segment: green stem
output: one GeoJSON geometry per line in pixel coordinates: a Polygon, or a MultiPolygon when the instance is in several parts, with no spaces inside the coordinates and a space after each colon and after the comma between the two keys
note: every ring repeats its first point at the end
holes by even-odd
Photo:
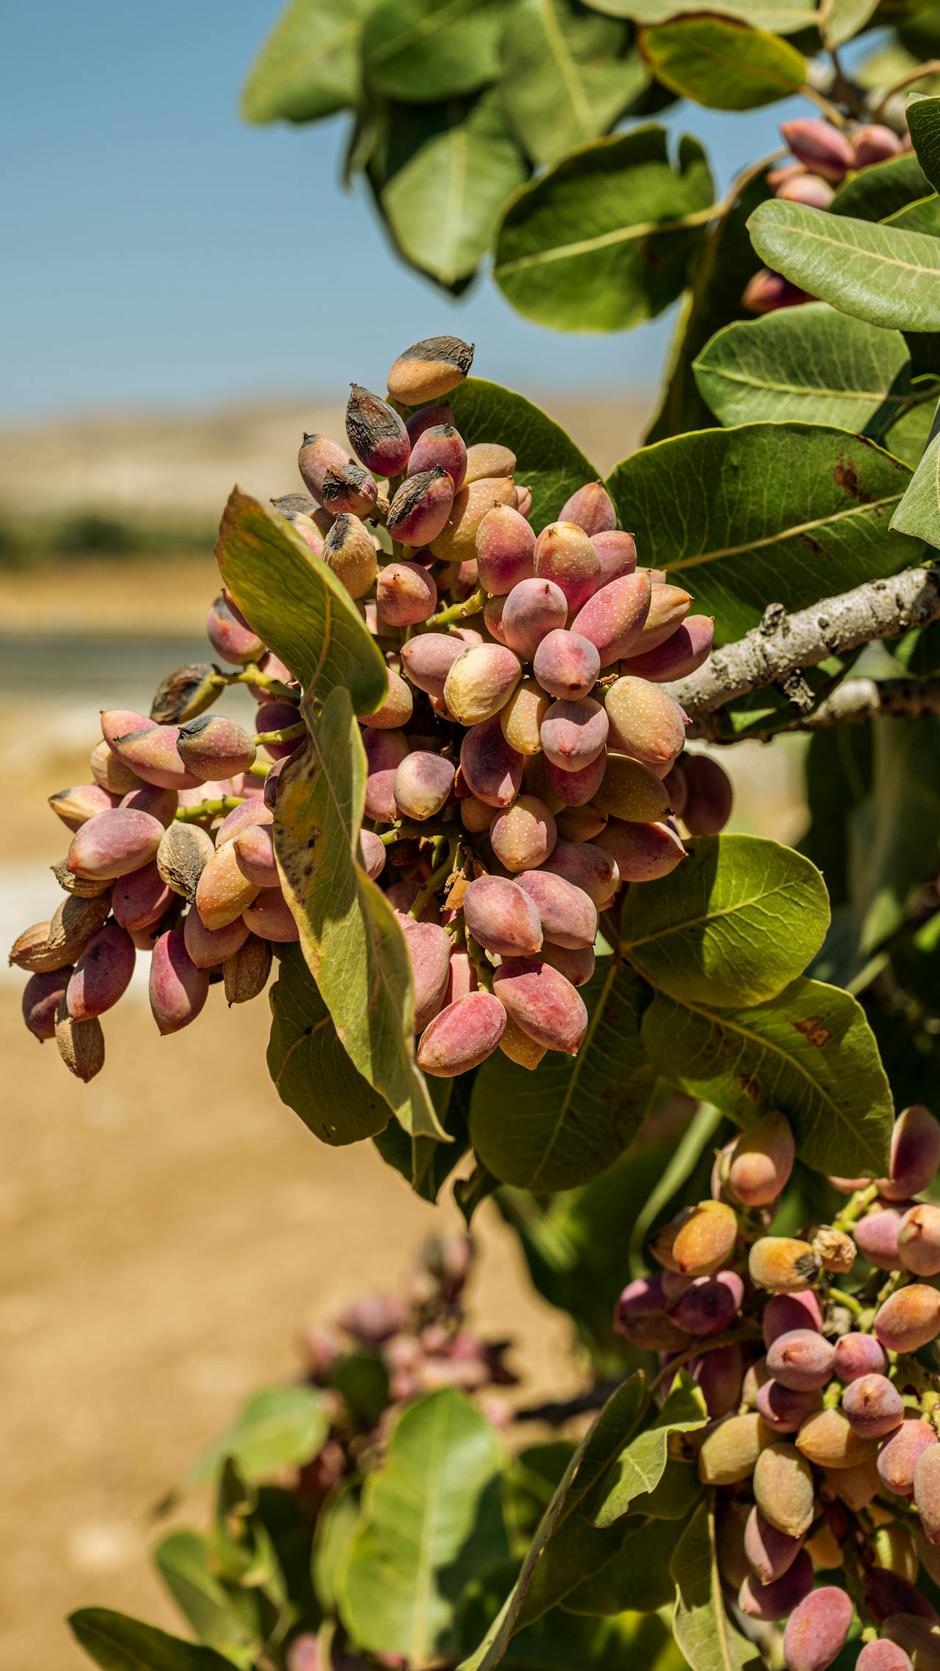
{"type": "Polygon", "coordinates": [[[848,1234],[854,1225],[867,1211],[877,1198],[878,1194],[877,1185],[872,1183],[854,1192],[842,1210],[833,1221],[833,1228],[848,1234]]]}
{"type": "Polygon", "coordinates": [[[424,630],[430,630],[449,625],[479,612],[483,607],[487,595],[482,588],[478,588],[472,595],[463,602],[454,604],[428,618],[422,625],[424,630]]]}
{"type": "Polygon", "coordinates": [[[468,932],[466,936],[466,951],[475,971],[479,989],[488,993],[492,992],[492,967],[486,958],[480,945],[468,932]]]}
{"type": "Polygon", "coordinates": [[[297,692],[273,676],[266,674],[255,664],[251,664],[235,672],[227,673],[217,669],[210,681],[218,688],[225,688],[240,683],[258,686],[271,694],[292,701],[296,701],[297,692]]]}
{"type": "Polygon", "coordinates": [[[420,919],[421,913],[450,874],[452,870],[457,847],[456,838],[447,841],[447,849],[444,859],[431,874],[418,893],[409,910],[408,915],[416,920],[420,919]]]}
{"type": "Polygon", "coordinates": [[[275,730],[255,734],[254,741],[257,746],[290,742],[306,735],[307,728],[304,722],[300,721],[295,724],[275,730]]]}
{"type": "Polygon", "coordinates": [[[237,796],[226,796],[214,799],[208,799],[190,807],[178,808],[175,814],[176,821],[185,822],[199,822],[211,817],[231,812],[243,803],[245,798],[237,796]]]}

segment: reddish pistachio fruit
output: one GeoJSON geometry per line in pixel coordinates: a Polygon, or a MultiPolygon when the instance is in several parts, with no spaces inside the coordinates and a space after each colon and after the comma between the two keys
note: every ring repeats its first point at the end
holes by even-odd
{"type": "Polygon", "coordinates": [[[531,757],[541,753],[540,727],[549,706],[549,698],[533,679],[522,679],[500,711],[500,724],[504,737],[511,747],[524,756],[531,757]]]}
{"type": "Polygon", "coordinates": [[[885,1270],[899,1270],[903,1268],[898,1241],[899,1232],[904,1213],[902,1208],[891,1206],[870,1212],[857,1222],[853,1229],[854,1238],[859,1251],[866,1260],[877,1268],[885,1270]]]}
{"type": "Polygon", "coordinates": [[[828,209],[834,196],[834,188],[830,183],[818,176],[807,173],[796,173],[783,181],[774,194],[782,200],[791,201],[822,210],[828,209]]]}
{"type": "Polygon", "coordinates": [[[571,948],[561,946],[553,942],[544,941],[540,953],[542,959],[560,972],[577,988],[587,984],[594,972],[596,960],[593,949],[589,947],[571,948]]]}
{"type": "Polygon", "coordinates": [[[881,1483],[896,1494],[905,1497],[912,1497],[916,1465],[922,1453],[937,1442],[936,1432],[929,1423],[918,1417],[908,1416],[879,1449],[876,1461],[877,1474],[881,1483]]]}
{"type": "Polygon", "coordinates": [[[408,724],[413,715],[414,701],[410,687],[395,669],[388,668],[388,689],[386,697],[382,704],[370,714],[361,716],[360,723],[368,729],[398,729],[408,724]]]}
{"type": "Polygon", "coordinates": [[[856,1671],[913,1671],[913,1662],[903,1648],[888,1640],[881,1639],[864,1644],[856,1662],[856,1671]]]}
{"type": "Polygon", "coordinates": [[[600,564],[598,583],[599,588],[613,580],[634,572],[636,568],[637,558],[634,536],[629,532],[613,529],[592,535],[591,539],[600,564]]]}
{"type": "Polygon", "coordinates": [[[714,638],[714,622],[712,618],[700,615],[689,615],[662,644],[651,650],[625,659],[620,666],[623,674],[632,674],[654,682],[666,682],[685,678],[704,664],[712,650],[714,638]]]}
{"type": "Polygon", "coordinates": [[[420,1039],[417,1054],[418,1065],[426,1072],[439,1077],[453,1077],[480,1064],[497,1048],[506,1025],[506,1013],[501,1003],[490,993],[474,991],[458,999],[439,1012],[425,1030],[420,1039]]]}
{"type": "Polygon", "coordinates": [[[248,881],[239,866],[234,841],[228,841],[214,852],[200,873],[195,892],[195,903],[205,925],[211,929],[220,929],[237,919],[253,901],[259,890],[257,885],[248,881]]]}
{"type": "Polygon", "coordinates": [[[474,449],[469,448],[467,474],[462,488],[454,497],[451,509],[443,528],[431,543],[431,553],[439,562],[462,564],[476,559],[476,538],[479,527],[487,513],[497,506],[515,507],[515,494],[511,479],[489,476],[476,480],[471,473],[471,456],[474,449]]]}
{"type": "Polygon", "coordinates": [[[482,876],[471,881],[464,894],[463,905],[464,919],[468,930],[484,949],[506,958],[528,958],[539,952],[542,944],[542,930],[536,905],[516,881],[497,876],[482,876]]]}
{"type": "Polygon", "coordinates": [[[760,1416],[755,1411],[730,1415],[717,1423],[707,1431],[698,1456],[698,1473],[703,1483],[710,1486],[734,1485],[750,1478],[753,1474],[760,1455],[770,1436],[760,1416]]]}
{"type": "Polygon", "coordinates": [[[752,1575],[746,1578],[739,1591],[739,1605],[744,1616],[769,1621],[778,1621],[788,1618],[796,1606],[812,1591],[814,1578],[813,1565],[809,1555],[801,1548],[790,1567],[780,1577],[765,1584],[752,1575]]]}
{"type": "Polygon", "coordinates": [[[886,1361],[883,1349],[873,1336],[857,1332],[851,1332],[837,1339],[834,1350],[833,1375],[847,1385],[867,1375],[881,1374],[885,1367],[886,1361]]]}
{"type": "Polygon", "coordinates": [[[194,904],[187,913],[183,925],[184,945],[191,960],[197,969],[206,970],[221,966],[238,952],[248,938],[249,929],[242,919],[238,918],[221,929],[213,930],[206,928],[194,904]]]}
{"type": "Polygon", "coordinates": [[[353,383],[346,409],[346,434],[351,447],[362,464],[377,475],[388,478],[398,475],[406,468],[410,456],[411,444],[404,422],[389,404],[361,385],[353,383]]]}
{"type": "Polygon", "coordinates": [[[919,1203],[905,1213],[900,1222],[897,1239],[900,1258],[905,1268],[918,1275],[930,1277],[940,1274],[940,1207],[927,1203],[919,1203]]]}
{"type": "Polygon", "coordinates": [[[455,770],[453,763],[440,755],[427,750],[414,750],[403,758],[395,772],[393,786],[395,806],[405,817],[423,821],[438,815],[449,798],[454,784],[455,770]]]}
{"type": "Polygon", "coordinates": [[[669,875],[687,855],[685,847],[670,822],[633,823],[610,818],[605,828],[596,838],[598,845],[611,854],[616,861],[622,882],[645,882],[669,875]]]}
{"type": "Polygon", "coordinates": [[[298,925],[280,888],[271,887],[258,891],[252,901],[244,910],[242,920],[254,936],[275,943],[295,943],[300,938],[298,925]]]}
{"type": "Polygon", "coordinates": [[[215,781],[248,770],[254,762],[256,753],[254,741],[240,724],[221,715],[203,714],[178,728],[176,740],[177,752],[188,772],[200,782],[215,781]]]}
{"type": "MultiPolygon", "coordinates": [[[[315,500],[321,504],[324,478],[329,469],[341,471],[349,464],[348,452],[330,437],[316,433],[305,433],[298,454],[298,466],[301,477],[315,500]]],[[[287,501],[277,501],[277,509],[291,521],[296,519],[297,514],[303,514],[302,506],[292,501],[301,499],[299,495],[289,497],[287,501]]]]}
{"type": "Polygon", "coordinates": [[[367,819],[377,822],[393,823],[397,816],[394,786],[397,769],[409,752],[409,745],[405,734],[399,730],[367,731],[361,734],[367,763],[364,812],[367,819]]]}
{"type": "MultiPolygon", "coordinates": [[[[564,809],[574,809],[587,808],[593,801],[605,777],[607,766],[606,750],[602,750],[594,760],[577,770],[562,769],[545,755],[543,761],[545,783],[547,790],[561,802],[564,809]]],[[[600,816],[597,830],[604,828],[604,818],[600,816]]]]}
{"type": "Polygon", "coordinates": [[[894,131],[882,124],[863,125],[854,132],[852,141],[855,155],[855,168],[862,169],[902,154],[903,149],[902,141],[894,131]]]}
{"type": "Polygon", "coordinates": [[[585,697],[575,701],[557,700],[550,705],[540,728],[542,747],[547,759],[561,771],[580,771],[592,764],[604,751],[609,729],[609,720],[604,707],[593,698],[585,697]]]}
{"type": "Polygon", "coordinates": [[[812,1591],[799,1604],[790,1616],[784,1634],[783,1649],[788,1671],[826,1671],[837,1657],[847,1639],[852,1621],[853,1605],[846,1591],[836,1586],[823,1586],[812,1591]]]}
{"type": "Polygon", "coordinates": [[[571,522],[577,524],[590,536],[615,530],[617,519],[616,510],[612,500],[601,482],[595,481],[586,484],[576,490],[564,504],[558,516],[558,523],[571,522]]]}
{"type": "Polygon", "coordinates": [[[422,547],[430,544],[442,531],[450,514],[454,500],[454,485],[450,474],[438,465],[407,477],[392,498],[387,517],[387,529],[393,539],[412,547],[422,547]]]}
{"type": "Polygon", "coordinates": [[[616,862],[610,854],[594,843],[560,840],[543,868],[562,877],[585,891],[599,909],[605,908],[619,885],[620,880],[616,862]]]}
{"type": "Polygon", "coordinates": [[[817,118],[799,118],[780,124],[781,136],[798,162],[818,176],[837,185],[855,165],[855,154],[851,143],[842,132],[830,123],[817,118]]]}
{"type": "Polygon", "coordinates": [[[773,1378],[792,1391],[810,1391],[824,1386],[830,1378],[833,1369],[834,1347],[819,1332],[811,1329],[799,1329],[778,1335],[767,1351],[767,1368],[773,1378]]]}
{"type": "Polygon", "coordinates": [[[503,708],[522,677],[521,663],[513,651],[497,644],[482,644],[465,649],[450,667],[444,683],[443,698],[448,711],[461,725],[472,726],[494,717],[503,708]]]}
{"type": "Polygon", "coordinates": [[[779,308],[800,305],[810,299],[806,293],[780,275],[761,268],[749,280],[742,294],[741,306],[748,311],[761,315],[775,311],[779,308]]]}
{"type": "Polygon", "coordinates": [[[506,596],[519,581],[532,579],[535,573],[534,562],[535,534],[525,517],[512,505],[500,505],[488,510],[478,525],[475,536],[475,546],[479,583],[492,596],[506,596]]]}
{"type": "Polygon", "coordinates": [[[149,784],[142,784],[136,789],[131,791],[120,800],[120,807],[132,810],[146,812],[155,817],[166,827],[173,821],[179,804],[179,793],[175,790],[165,789],[149,784]]]}
{"type": "Polygon", "coordinates": [[[133,972],[136,955],[134,945],[127,931],[116,922],[107,924],[87,942],[77,962],[68,984],[65,1002],[69,1014],[75,1021],[84,1021],[102,1015],[116,1004],[129,985],[133,972]]]}
{"type": "Polygon", "coordinates": [[[822,1400],[819,1390],[799,1391],[792,1390],[775,1379],[766,1380],[758,1389],[756,1396],[756,1407],[774,1433],[787,1434],[797,1432],[805,1419],[822,1408],[822,1400]]]}
{"type": "Polygon", "coordinates": [[[372,880],[376,880],[385,868],[387,857],[386,847],[379,836],[371,831],[364,829],[360,831],[360,847],[361,861],[368,877],[372,880]]]}
{"type": "Polygon", "coordinates": [[[538,643],[533,662],[533,671],[536,679],[543,689],[556,698],[574,700],[589,695],[600,673],[600,657],[595,645],[577,633],[559,628],[551,631],[538,643]]]}
{"type": "Polygon", "coordinates": [[[410,477],[432,469],[442,469],[450,476],[454,494],[462,487],[465,478],[467,453],[462,437],[450,422],[427,426],[414,441],[407,472],[410,477]]]}
{"type": "Polygon", "coordinates": [[[178,750],[180,727],[148,724],[143,728],[136,726],[130,731],[121,731],[124,713],[109,711],[101,714],[102,731],[113,753],[143,781],[161,788],[179,791],[199,787],[203,780],[185,767],[178,750]]]}
{"type": "Polygon", "coordinates": [[[444,929],[437,924],[420,922],[405,917],[401,922],[411,966],[414,989],[414,1030],[420,1034],[444,1005],[448,985],[450,954],[450,941],[444,929]]]}
{"type": "Polygon", "coordinates": [[[666,767],[681,753],[685,739],[686,717],[679,703],[657,686],[639,677],[625,676],[617,680],[607,691],[604,700],[610,724],[610,747],[626,754],[653,768],[666,767]]]}
{"type": "Polygon", "coordinates": [[[210,607],[207,619],[207,635],[212,646],[223,660],[237,664],[246,664],[258,661],[265,649],[263,642],[253,630],[233,600],[224,593],[220,593],[210,607]]]}
{"type": "Polygon", "coordinates": [[[178,1031],[194,1020],[205,1005],[209,987],[209,972],[197,968],[186,951],[183,930],[173,929],[160,936],[154,946],[151,962],[149,987],[151,1011],[162,1036],[178,1031]]]}
{"type": "Polygon", "coordinates": [[[651,598],[651,585],[648,573],[638,571],[625,574],[599,587],[578,612],[571,624],[574,631],[592,641],[598,650],[602,667],[606,667],[645,648],[641,642],[644,624],[649,613],[651,598]]]}
{"type": "Polygon", "coordinates": [[[913,1105],[902,1112],[894,1126],[891,1145],[890,1178],[878,1180],[879,1193],[887,1200],[899,1201],[920,1193],[929,1186],[940,1167],[940,1124],[924,1105],[913,1105]]]}
{"type": "Polygon", "coordinates": [[[544,939],[554,945],[574,950],[592,947],[597,933],[597,909],[587,892],[560,876],[542,869],[527,869],[518,879],[518,884],[533,902],[538,912],[544,939]]]}
{"type": "Polygon", "coordinates": [[[466,786],[477,799],[496,809],[508,807],[517,796],[522,784],[524,757],[513,749],[505,739],[498,715],[468,729],[463,738],[460,751],[460,770],[466,786]]]}
{"type": "Polygon", "coordinates": [[[780,1531],[766,1519],[756,1505],[750,1510],[744,1529],[744,1552],[752,1571],[761,1584],[768,1584],[781,1577],[793,1564],[803,1544],[800,1536],[792,1537],[780,1531]]]}
{"type": "Polygon", "coordinates": [[[928,1344],[940,1335],[940,1292],[923,1283],[912,1283],[890,1295],[877,1312],[874,1324],[875,1334],[885,1350],[908,1353],[913,1352],[928,1344]]]}
{"type": "Polygon", "coordinates": [[[599,812],[629,823],[659,823],[668,813],[668,796],[660,779],[640,763],[619,755],[608,755],[606,770],[600,787],[594,796],[593,803],[599,812]]]}
{"type": "Polygon", "coordinates": [[[58,792],[48,798],[48,804],[68,829],[74,832],[90,818],[100,812],[111,810],[116,804],[114,796],[97,783],[81,785],[58,792]]]}
{"type": "Polygon", "coordinates": [[[279,876],[276,863],[272,831],[270,825],[254,824],[237,833],[232,843],[239,868],[246,879],[263,889],[279,886],[279,876]]]}
{"type": "Polygon", "coordinates": [[[401,646],[401,654],[405,672],[410,682],[430,696],[438,698],[443,697],[445,681],[451,666],[467,647],[458,637],[446,633],[428,632],[409,639],[401,646]]]}
{"type": "Polygon", "coordinates": [[[533,577],[516,583],[506,598],[499,624],[505,643],[525,660],[532,661],[540,642],[551,631],[565,626],[568,610],[565,594],[559,586],[549,579],[533,577]]]}
{"type": "Polygon", "coordinates": [[[864,1438],[881,1438],[894,1431],[900,1426],[904,1416],[904,1407],[901,1396],[892,1382],[880,1373],[869,1373],[856,1378],[846,1387],[842,1402],[842,1410],[856,1432],[864,1438]]]}
{"type": "Polygon", "coordinates": [[[511,872],[527,872],[542,864],[554,848],[557,837],[555,821],[547,805],[536,796],[522,794],[508,809],[498,812],[489,827],[490,842],[498,860],[511,872]]]}
{"type": "Polygon", "coordinates": [[[680,1350],[687,1344],[687,1337],[668,1315],[665,1309],[666,1301],[661,1280],[658,1276],[636,1278],[622,1292],[618,1301],[614,1325],[615,1329],[633,1344],[651,1350],[661,1351],[680,1350]]]}
{"type": "Polygon", "coordinates": [[[706,1337],[720,1333],[730,1326],[738,1312],[743,1296],[743,1284],[736,1272],[720,1272],[715,1276],[704,1276],[693,1279],[671,1307],[671,1315],[684,1331],[695,1337],[706,1337]]]}
{"type": "Polygon", "coordinates": [[[404,627],[424,622],[436,610],[438,597],[436,584],[428,569],[416,562],[393,562],[386,565],[379,574],[376,587],[376,605],[379,619],[392,627],[404,627]]]}
{"type": "Polygon", "coordinates": [[[691,835],[715,835],[724,829],[731,815],[733,804],[733,787],[730,779],[719,763],[705,754],[683,755],[682,769],[686,785],[686,803],[682,816],[691,835]]]}
{"type": "Polygon", "coordinates": [[[913,1497],[920,1519],[921,1528],[928,1543],[932,1545],[940,1544],[940,1447],[936,1443],[923,1450],[916,1462],[913,1479],[913,1497]]]}
{"type": "Polygon", "coordinates": [[[22,1003],[23,1018],[28,1029],[41,1043],[50,1040],[55,1036],[57,1014],[63,1003],[67,986],[72,972],[72,965],[65,965],[62,969],[33,973],[27,982],[23,992],[22,1003]]]}
{"type": "Polygon", "coordinates": [[[87,821],[75,832],[66,861],[68,869],[77,875],[97,880],[118,878],[140,868],[154,859],[164,834],[164,826],[148,813],[116,808],[98,814],[87,821]]]}
{"type": "Polygon", "coordinates": [[[585,604],[595,591],[599,581],[600,563],[589,536],[576,522],[559,521],[544,528],[535,541],[534,566],[536,576],[557,585],[565,595],[569,612],[576,612],[585,604]]]}
{"type": "Polygon", "coordinates": [[[471,445],[467,450],[467,463],[466,482],[472,483],[482,480],[491,480],[511,477],[515,471],[517,462],[516,455],[507,447],[500,443],[492,442],[482,442],[471,445]]]}
{"type": "Polygon", "coordinates": [[[726,1182],[731,1194],[744,1205],[753,1207],[768,1206],[778,1197],[789,1180],[795,1160],[795,1144],[789,1123],[782,1113],[770,1113],[760,1117],[734,1142],[727,1167],[726,1182]]]}
{"type": "Polygon", "coordinates": [[[493,992],[517,1024],[530,1038],[548,1050],[575,1055],[582,1044],[587,1028],[588,1014],[579,992],[554,968],[537,957],[505,959],[493,975],[493,992]]]}
{"type": "Polygon", "coordinates": [[[875,1442],[861,1437],[839,1409],[825,1408],[805,1419],[797,1433],[795,1442],[799,1450],[808,1461],[821,1468],[836,1470],[853,1466],[875,1456],[875,1442]]]}

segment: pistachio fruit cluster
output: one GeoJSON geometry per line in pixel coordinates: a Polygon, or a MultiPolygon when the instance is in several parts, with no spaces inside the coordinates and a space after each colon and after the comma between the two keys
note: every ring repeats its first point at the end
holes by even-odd
{"type": "Polygon", "coordinates": [[[650,1247],[660,1271],[630,1283],[619,1299],[617,1327],[630,1342],[660,1352],[667,1384],[671,1364],[692,1373],[711,1419],[694,1439],[700,1480],[717,1492],[719,1561],[727,1608],[740,1622],[785,1623],[781,1651],[789,1671],[825,1671],[861,1620],[860,1671],[915,1671],[940,1664],[940,1619],[917,1579],[940,1580],[940,1381],[931,1347],[940,1335],[940,1206],[916,1199],[932,1186],[940,1169],[940,1123],[919,1104],[902,1113],[894,1128],[888,1177],[829,1180],[848,1198],[832,1224],[811,1226],[798,1236],[768,1234],[794,1163],[794,1137],[783,1114],[765,1114],[716,1156],[711,1196],[657,1230],[650,1247]]]}
{"type": "MultiPolygon", "coordinates": [[[[824,210],[830,207],[837,187],[851,175],[897,156],[912,146],[908,134],[903,138],[879,122],[844,129],[820,118],[799,118],[781,124],[780,133],[794,160],[768,172],[767,183],[776,198],[824,210]]],[[[744,307],[760,315],[810,300],[808,293],[778,274],[762,268],[751,278],[741,298],[744,307]]]]}
{"type": "MultiPolygon", "coordinates": [[[[548,1050],[577,1053],[588,1023],[580,988],[592,975],[598,922],[624,885],[667,876],[685,855],[683,834],[715,834],[731,814],[730,781],[711,757],[684,753],[686,716],[665,686],[704,663],[714,638],[712,619],[691,613],[692,596],[663,573],[639,566],[632,534],[618,528],[614,503],[598,481],[574,490],[548,525],[533,527],[531,487],[515,480],[517,459],[497,437],[466,445],[445,399],[466,378],[474,350],[446,336],[412,345],[390,368],[387,399],[352,384],[344,444],[321,434],[304,435],[297,462],[305,489],[273,501],[276,511],[347,590],[388,665],[387,696],[359,725],[367,769],[360,862],[396,911],[412,961],[418,1062],[430,1074],[451,1077],[476,1066],[497,1049],[531,1070],[548,1050]]],[[[27,1025],[39,1039],[55,1037],[67,1066],[87,1080],[103,1065],[101,1018],[128,989],[138,952],[151,953],[150,1003],[160,1032],[178,1031],[201,1012],[213,981],[236,1003],[263,990],[278,947],[299,937],[274,853],[280,773],[307,746],[309,713],[297,682],[224,590],[210,608],[207,631],[219,661],[180,668],[162,683],[149,714],[106,710],[90,762],[91,782],[55,794],[49,803],[73,836],[55,875],[68,896],[50,918],[21,934],[10,957],[31,976],[23,1002],[27,1025]],[[258,704],[252,728],[206,709],[231,685],[242,685],[258,704]]]]}

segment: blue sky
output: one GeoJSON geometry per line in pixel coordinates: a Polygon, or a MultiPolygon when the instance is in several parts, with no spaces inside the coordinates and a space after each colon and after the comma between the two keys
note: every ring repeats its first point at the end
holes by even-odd
{"type": "MultiPolygon", "coordinates": [[[[237,115],[238,90],[246,67],[281,7],[271,0],[166,0],[149,7],[136,0],[48,0],[14,7],[7,17],[0,111],[7,171],[2,193],[6,251],[0,266],[0,302],[7,336],[0,353],[0,416],[9,419],[110,407],[200,405],[284,393],[333,393],[355,378],[379,382],[394,352],[418,336],[452,330],[477,341],[479,371],[533,391],[591,385],[630,390],[656,383],[668,336],[666,321],[616,336],[562,336],[521,321],[486,279],[463,301],[454,303],[396,261],[362,193],[346,194],[337,181],[346,118],[304,129],[246,127],[237,115]]],[[[722,183],[748,158],[772,146],[785,106],[740,117],[690,110],[668,118],[672,126],[691,126],[706,140],[722,183]]]]}

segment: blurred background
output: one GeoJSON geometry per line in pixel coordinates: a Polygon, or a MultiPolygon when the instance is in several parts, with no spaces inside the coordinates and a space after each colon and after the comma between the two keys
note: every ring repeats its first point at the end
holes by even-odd
{"type": "MultiPolygon", "coordinates": [[[[219,512],[235,479],[262,498],[296,490],[295,454],[302,429],[338,430],[349,379],[379,387],[394,353],[421,336],[452,331],[477,342],[477,371],[523,390],[565,424],[601,471],[635,447],[653,402],[672,319],[617,337],[552,336],[518,318],[485,280],[456,303],[397,263],[363,197],[340,189],[343,119],[310,129],[246,128],[238,119],[238,86],[279,9],[278,0],[167,0],[157,9],[99,0],[81,8],[54,0],[7,15],[0,117],[13,166],[2,185],[8,241],[0,275],[4,335],[0,413],[0,749],[8,792],[0,828],[0,913],[6,941],[51,910],[65,833],[46,806],[47,794],[85,778],[100,706],[146,707],[162,673],[206,652],[201,623],[217,586],[211,548],[219,512]]],[[[218,987],[198,1025],[172,1040],[158,1039],[139,985],[107,1031],[109,1064],[90,1088],[81,1087],[20,1026],[20,977],[2,976],[0,1033],[4,1078],[0,1219],[6,1252],[0,1284],[0,1428],[6,1440],[0,1653],[4,1665],[82,1666],[61,1620],[78,1603],[105,1603],[169,1624],[169,1608],[146,1566],[151,1508],[250,1391],[292,1371],[297,1330],[369,1289],[378,1268],[392,1280],[436,1219],[367,1148],[333,1152],[319,1146],[274,1095],[264,1068],[267,1005],[228,1016],[218,987]]],[[[491,1334],[506,1329],[524,1342],[533,1393],[558,1394],[577,1378],[562,1324],[527,1291],[513,1241],[485,1208],[475,1308],[491,1334]]],[[[729,760],[740,790],[735,826],[791,840],[802,826],[795,756],[743,746],[729,760]]],[[[723,184],[744,160],[771,148],[786,105],[767,113],[693,117],[723,184]]]]}

